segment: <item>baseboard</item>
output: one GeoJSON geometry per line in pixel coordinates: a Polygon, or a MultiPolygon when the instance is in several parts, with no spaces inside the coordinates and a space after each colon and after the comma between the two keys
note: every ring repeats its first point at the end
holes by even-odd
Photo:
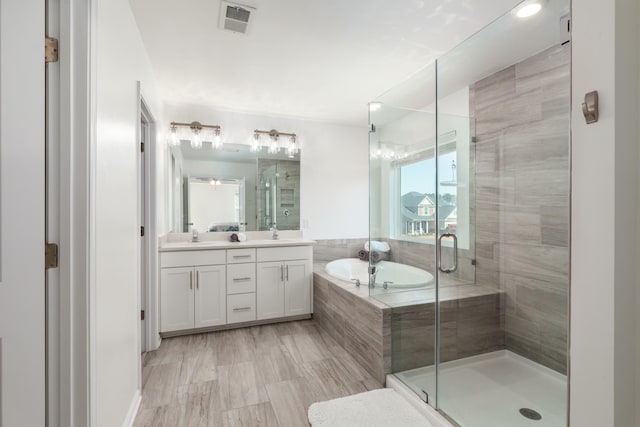
{"type": "Polygon", "coordinates": [[[428,419],[431,424],[435,427],[455,427],[455,425],[451,423],[441,414],[432,407],[424,402],[410,390],[399,380],[392,374],[386,376],[386,387],[394,389],[397,392],[411,404],[415,408],[428,419]]]}
{"type": "Polygon", "coordinates": [[[163,332],[159,333],[161,338],[168,338],[186,335],[221,331],[226,330],[269,324],[287,322],[291,321],[311,319],[313,314],[307,314],[276,318],[251,321],[220,325],[216,326],[202,328],[179,330],[181,331],[163,332]]]}
{"type": "Polygon", "coordinates": [[[136,390],[128,412],[124,422],[123,423],[123,427],[132,427],[134,423],[137,413],[141,403],[141,394],[140,390],[136,390]]]}

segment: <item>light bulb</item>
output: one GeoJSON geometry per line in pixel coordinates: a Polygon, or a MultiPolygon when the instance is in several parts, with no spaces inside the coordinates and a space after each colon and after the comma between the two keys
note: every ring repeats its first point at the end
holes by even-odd
{"type": "Polygon", "coordinates": [[[202,146],[202,141],[201,137],[200,132],[199,130],[193,130],[193,133],[191,141],[191,147],[194,149],[200,149],[202,146]]]}
{"type": "Polygon", "coordinates": [[[260,147],[260,136],[258,133],[254,133],[253,137],[251,141],[250,148],[251,152],[255,152],[259,151],[260,147]]]}
{"type": "Polygon", "coordinates": [[[215,129],[214,134],[213,141],[212,145],[214,149],[218,149],[222,148],[223,143],[222,142],[220,134],[220,129],[215,129]]]}
{"type": "Polygon", "coordinates": [[[538,13],[542,9],[542,5],[541,4],[536,2],[537,3],[531,3],[524,5],[517,10],[516,15],[520,18],[526,18],[534,15],[538,13]]]}
{"type": "Polygon", "coordinates": [[[289,158],[294,158],[298,151],[298,147],[296,141],[296,135],[291,135],[289,143],[287,149],[287,153],[289,158]]]}
{"type": "Polygon", "coordinates": [[[379,102],[371,102],[369,105],[369,110],[370,112],[374,112],[378,110],[382,107],[382,104],[379,102]]]}
{"type": "Polygon", "coordinates": [[[278,153],[279,149],[278,144],[278,136],[276,135],[272,135],[271,138],[271,140],[269,148],[269,152],[270,154],[274,154],[278,153]]]}
{"type": "Polygon", "coordinates": [[[172,146],[179,146],[180,144],[180,140],[177,134],[177,130],[176,126],[172,126],[169,141],[169,145],[172,146]]]}

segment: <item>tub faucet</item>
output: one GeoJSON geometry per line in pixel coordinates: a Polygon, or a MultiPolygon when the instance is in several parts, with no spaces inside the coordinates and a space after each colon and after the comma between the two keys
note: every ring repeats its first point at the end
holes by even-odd
{"type": "Polygon", "coordinates": [[[375,288],[375,284],[376,280],[377,270],[375,266],[369,266],[369,269],[368,269],[370,277],[369,283],[369,287],[370,289],[375,288]]]}
{"type": "Polygon", "coordinates": [[[353,281],[355,284],[356,288],[359,288],[361,284],[360,279],[352,278],[351,281],[353,281]]]}
{"type": "Polygon", "coordinates": [[[196,228],[192,228],[192,242],[199,242],[199,234],[196,228]]]}
{"type": "Polygon", "coordinates": [[[272,231],[272,239],[274,240],[278,240],[279,238],[277,227],[274,223],[274,226],[269,230],[272,231]]]}

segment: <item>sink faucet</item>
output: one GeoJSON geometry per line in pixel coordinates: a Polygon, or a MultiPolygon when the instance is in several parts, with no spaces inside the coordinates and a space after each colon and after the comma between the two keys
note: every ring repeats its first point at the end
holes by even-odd
{"type": "Polygon", "coordinates": [[[199,242],[199,234],[196,228],[192,228],[192,242],[199,242]]]}
{"type": "Polygon", "coordinates": [[[272,231],[272,238],[273,240],[277,240],[279,238],[278,233],[277,226],[274,224],[270,231],[272,231]]]}

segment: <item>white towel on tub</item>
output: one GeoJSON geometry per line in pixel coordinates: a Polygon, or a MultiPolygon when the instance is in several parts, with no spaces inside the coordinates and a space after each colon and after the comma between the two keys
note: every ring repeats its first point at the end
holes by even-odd
{"type": "Polygon", "coordinates": [[[365,250],[370,252],[374,251],[383,252],[388,252],[390,251],[390,247],[387,242],[384,242],[372,240],[372,241],[368,242],[370,241],[365,242],[364,247],[365,250]]]}

